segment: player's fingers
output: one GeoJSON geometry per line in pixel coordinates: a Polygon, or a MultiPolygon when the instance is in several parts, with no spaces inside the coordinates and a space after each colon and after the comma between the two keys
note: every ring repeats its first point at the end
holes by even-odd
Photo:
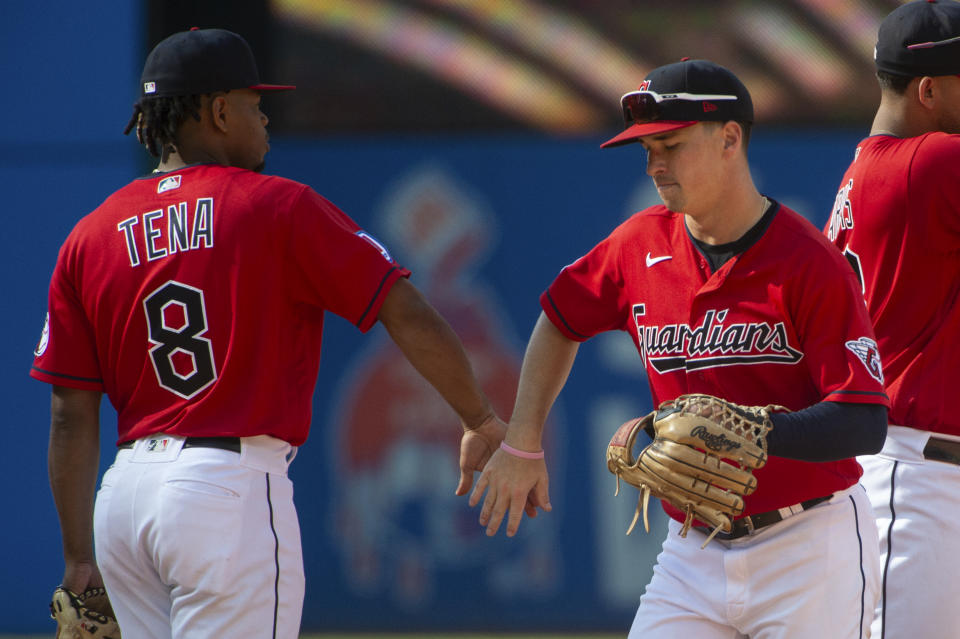
{"type": "Polygon", "coordinates": [[[471,507],[476,506],[487,487],[489,480],[486,473],[482,473],[480,477],[477,481],[472,493],[467,504],[471,507]]]}
{"type": "Polygon", "coordinates": [[[528,500],[528,495],[514,495],[511,501],[509,511],[506,528],[506,536],[513,537],[517,532],[526,508],[526,504],[528,500]]]}
{"type": "Polygon", "coordinates": [[[524,506],[524,511],[528,517],[533,518],[537,517],[537,508],[532,496],[528,496],[528,498],[524,506]]]}
{"type": "Polygon", "coordinates": [[[534,489],[534,493],[536,498],[536,502],[539,507],[546,512],[550,512],[552,509],[549,496],[548,483],[546,479],[544,479],[536,485],[534,489]]]}
{"type": "Polygon", "coordinates": [[[455,495],[460,496],[465,495],[471,488],[473,481],[473,471],[469,469],[460,468],[460,477],[458,485],[455,491],[455,495]]]}
{"type": "Polygon", "coordinates": [[[505,495],[496,491],[491,488],[487,493],[480,517],[480,524],[487,527],[486,532],[487,536],[494,536],[498,530],[506,512],[508,504],[508,500],[505,495]]]}
{"type": "Polygon", "coordinates": [[[455,492],[457,496],[465,495],[470,489],[473,483],[473,475],[475,468],[474,464],[472,464],[466,459],[464,455],[461,455],[459,464],[460,474],[459,482],[455,492]]]}

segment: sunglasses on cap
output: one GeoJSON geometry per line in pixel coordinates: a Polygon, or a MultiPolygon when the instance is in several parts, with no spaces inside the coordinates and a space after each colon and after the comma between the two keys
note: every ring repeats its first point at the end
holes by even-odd
{"type": "Polygon", "coordinates": [[[693,94],[684,92],[660,94],[648,90],[646,91],[635,91],[624,94],[621,99],[624,120],[627,128],[633,124],[660,120],[679,121],[698,121],[707,119],[704,114],[717,109],[715,104],[711,110],[706,103],[716,101],[738,100],[736,95],[703,94],[693,94]]]}

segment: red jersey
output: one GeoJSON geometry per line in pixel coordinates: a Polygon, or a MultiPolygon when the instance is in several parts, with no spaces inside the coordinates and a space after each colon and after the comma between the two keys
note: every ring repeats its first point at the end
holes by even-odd
{"type": "MultiPolygon", "coordinates": [[[[605,330],[626,330],[632,337],[646,368],[654,405],[686,393],[706,393],[745,405],[781,404],[795,411],[822,401],[887,404],[873,334],[854,276],[840,255],[808,221],[781,205],[766,231],[755,243],[711,274],[707,262],[689,238],[683,215],[657,205],[634,215],[586,255],[564,269],[540,299],[545,313],[563,334],[579,342],[605,330]]],[[[772,457],[765,467],[757,471],[758,489],[745,500],[745,515],[772,510],[847,488],[858,480],[862,471],[855,459],[815,463],[772,457]]],[[[664,501],[666,511],[681,522],[685,516],[664,501]]]]}
{"type": "Polygon", "coordinates": [[[372,327],[391,284],[410,273],[396,264],[384,248],[331,203],[303,184],[237,168],[198,164],[175,172],[140,178],[115,193],[74,227],[61,249],[50,285],[48,318],[30,375],[51,384],[106,392],[118,413],[118,443],[158,432],[189,436],[251,436],[268,434],[299,446],[306,439],[310,423],[312,396],[318,374],[324,311],[336,313],[365,331],[372,327]]]}
{"type": "Polygon", "coordinates": [[[891,403],[889,417],[891,423],[960,437],[960,416],[949,407],[960,381],[960,144],[960,136],[937,132],[904,139],[887,136],[868,137],[858,145],[853,163],[847,168],[825,233],[842,250],[862,279],[863,291],[877,337],[891,403]]]}

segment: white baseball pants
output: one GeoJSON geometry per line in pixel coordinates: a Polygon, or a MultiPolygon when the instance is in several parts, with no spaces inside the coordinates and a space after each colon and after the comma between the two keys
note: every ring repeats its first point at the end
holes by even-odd
{"type": "Polygon", "coordinates": [[[629,634],[629,639],[861,639],[869,637],[870,621],[880,591],[879,560],[874,517],[863,488],[858,485],[834,495],[831,500],[741,538],[729,541],[712,540],[704,549],[700,548],[707,536],[692,529],[684,539],[679,536],[680,524],[671,519],[667,536],[629,634]]]}
{"type": "Polygon", "coordinates": [[[97,560],[123,635],[140,639],[187,639],[242,637],[295,639],[299,632],[304,592],[304,577],[300,534],[287,467],[296,451],[289,444],[266,435],[241,439],[241,453],[211,448],[182,448],[183,439],[162,435],[163,445],[146,438],[137,441],[132,449],[119,449],[115,463],[106,471],[96,500],[94,521],[97,560]]]}
{"type": "Polygon", "coordinates": [[[923,450],[930,436],[929,432],[898,426],[890,426],[884,449],[877,455],[858,458],[865,470],[863,481],[875,511],[879,529],[883,590],[873,623],[874,639],[955,639],[960,636],[960,466],[944,462],[924,460],[923,450]]]}

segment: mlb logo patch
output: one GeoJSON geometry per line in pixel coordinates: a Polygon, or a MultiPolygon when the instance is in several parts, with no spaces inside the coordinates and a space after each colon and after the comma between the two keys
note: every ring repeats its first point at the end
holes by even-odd
{"type": "Polygon", "coordinates": [[[181,175],[176,175],[167,177],[160,181],[157,188],[157,194],[161,193],[179,188],[181,184],[181,175]]]}
{"type": "Polygon", "coordinates": [[[144,93],[149,94],[156,92],[156,82],[146,82],[144,85],[144,93]]]}

